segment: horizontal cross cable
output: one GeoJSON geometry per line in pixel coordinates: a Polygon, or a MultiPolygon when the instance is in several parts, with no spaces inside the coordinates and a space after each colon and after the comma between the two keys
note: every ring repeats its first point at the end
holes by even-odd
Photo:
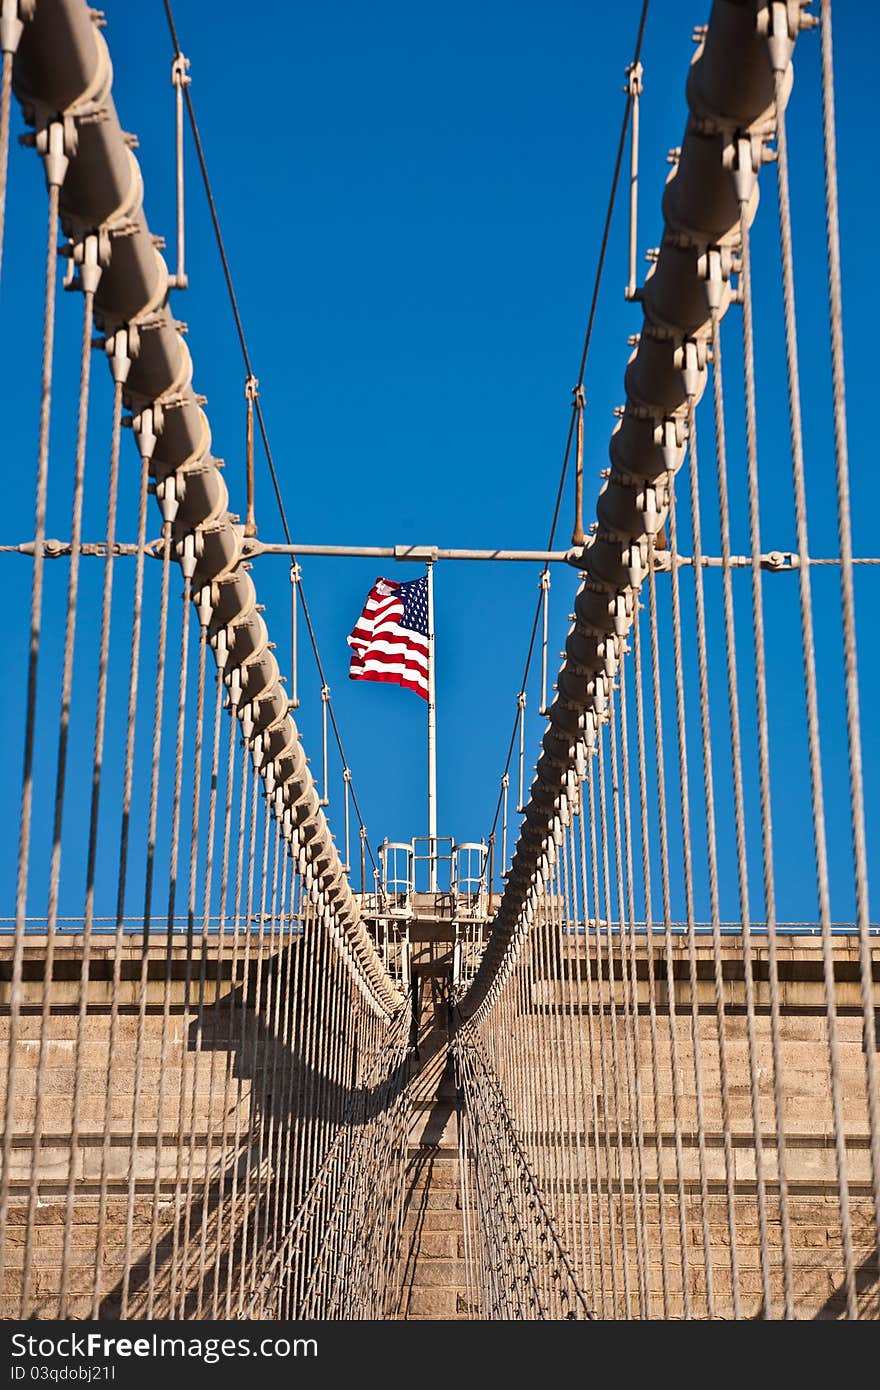
{"type": "MultiPolygon", "coordinates": [[[[310,554],[339,558],[383,557],[407,560],[413,557],[404,547],[384,547],[298,546],[248,539],[242,545],[242,558],[247,560],[267,556],[291,556],[310,554]]],[[[429,550],[432,564],[439,561],[517,561],[532,562],[537,559],[568,564],[577,569],[586,569],[589,546],[563,551],[529,551],[420,548],[429,550]]],[[[679,553],[673,558],[669,552],[655,549],[650,559],[651,566],[659,573],[668,573],[675,567],[689,567],[751,569],[752,557],[748,555],[712,556],[701,554],[698,558],[679,553]]],[[[759,555],[759,567],[767,573],[782,573],[797,570],[804,563],[796,552],[773,550],[759,555]]],[[[808,556],[805,562],[811,566],[832,567],[847,564],[870,566],[880,565],[880,557],[818,557],[808,556]]],[[[70,541],[48,538],[42,542],[43,559],[58,559],[70,556],[73,548],[70,541]]],[[[81,542],[76,550],[84,558],[107,558],[107,542],[81,542]]],[[[0,544],[0,554],[16,554],[33,558],[36,547],[35,540],[14,544],[0,544]]],[[[114,542],[110,553],[115,557],[136,557],[141,551],[135,542],[114,542]]],[[[162,560],[164,541],[160,537],[145,543],[142,553],[148,558],[162,560]]]]}

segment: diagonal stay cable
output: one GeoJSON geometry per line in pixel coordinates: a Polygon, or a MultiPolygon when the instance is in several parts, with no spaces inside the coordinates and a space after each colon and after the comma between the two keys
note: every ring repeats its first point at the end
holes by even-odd
{"type": "MultiPolygon", "coordinates": [[[[184,83],[183,94],[210,215],[244,364],[249,378],[255,376],[234,285],[193,102],[189,85],[184,83]]],[[[287,544],[293,543],[260,399],[257,394],[254,398],[255,412],[284,533],[287,544]]],[[[327,685],[301,577],[297,582],[304,615],[322,687],[327,685]]],[[[176,58],[181,59],[182,53],[170,0],[162,0],[176,58]]],[[[365,832],[365,841],[371,864],[375,868],[376,864],[352,781],[349,788],[360,829],[365,832]]],[[[327,705],[335,740],[344,769],[349,769],[332,703],[329,699],[327,705]]]]}
{"type": "MultiPolygon", "coordinates": [[[[574,391],[575,397],[583,385],[594,328],[622,165],[626,139],[632,112],[633,97],[631,91],[627,90],[612,178],[593,286],[577,381],[574,391]]],[[[576,398],[573,402],[547,547],[547,551],[553,548],[568,469],[577,410],[576,398]]],[[[514,721],[502,775],[502,785],[497,800],[489,837],[490,842],[495,832],[504,794],[503,778],[509,773],[519,719],[518,713],[514,721]]],[[[543,598],[540,594],[535,611],[520,691],[525,689],[534,649],[543,598]]],[[[650,0],[643,0],[631,66],[635,67],[640,58],[650,0]]],[[[542,575],[549,571],[549,562],[545,562],[542,575]]]]}

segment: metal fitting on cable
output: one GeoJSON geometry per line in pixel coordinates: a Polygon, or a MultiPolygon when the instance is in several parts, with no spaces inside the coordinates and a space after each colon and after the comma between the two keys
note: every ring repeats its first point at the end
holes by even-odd
{"type": "Polygon", "coordinates": [[[201,556],[204,544],[202,533],[197,531],[189,531],[177,542],[175,547],[180,565],[185,579],[189,580],[193,578],[198,560],[201,556]]]}
{"type": "Polygon", "coordinates": [[[643,91],[643,85],[642,81],[644,70],[642,63],[639,61],[628,65],[625,70],[625,74],[627,78],[627,84],[622,90],[631,97],[637,97],[642,95],[643,91]]]}
{"type": "MultiPolygon", "coordinates": [[[[258,732],[253,737],[250,745],[253,765],[256,771],[260,771],[263,765],[264,753],[264,740],[262,732],[258,732]]],[[[252,704],[246,707],[248,711],[250,728],[253,729],[252,708],[252,704]]],[[[250,738],[249,733],[246,737],[250,738]]]]}
{"type": "Polygon", "coordinates": [[[656,535],[662,526],[665,515],[665,489],[661,495],[660,484],[646,483],[637,492],[635,498],[635,508],[641,515],[643,528],[648,535],[656,535]]]}
{"type": "Polygon", "coordinates": [[[697,270],[703,279],[708,309],[712,311],[720,309],[724,287],[729,281],[733,266],[733,253],[728,246],[722,247],[709,247],[697,260],[697,270]]]}
{"type": "Polygon", "coordinates": [[[674,354],[674,363],[681,373],[686,396],[696,399],[700,390],[701,378],[706,369],[707,353],[705,340],[700,339],[685,339],[674,354]]]}
{"type": "Polygon", "coordinates": [[[24,22],[32,18],[35,7],[35,0],[0,0],[0,51],[13,54],[17,51],[20,39],[23,32],[24,22]]]}
{"type": "Polygon", "coordinates": [[[185,58],[183,53],[177,53],[171,61],[171,86],[177,86],[177,88],[183,88],[189,85],[192,80],[189,75],[189,58],[185,58]]]}
{"type": "Polygon", "coordinates": [[[648,570],[648,548],[647,541],[643,538],[630,540],[621,550],[621,561],[626,569],[628,583],[633,588],[638,588],[648,570]]]}
{"type": "Polygon", "coordinates": [[[131,424],[134,432],[138,450],[142,459],[148,462],[152,459],[155,449],[164,421],[164,416],[161,405],[156,404],[145,407],[132,417],[131,424]]]}
{"type": "Polygon", "coordinates": [[[664,462],[667,472],[675,472],[680,462],[685,440],[685,429],[683,420],[679,417],[665,417],[655,431],[656,442],[660,444],[664,462]]]}
{"type": "Polygon", "coordinates": [[[209,638],[214,650],[216,663],[219,671],[223,672],[227,663],[230,644],[228,634],[229,629],[225,626],[221,626],[209,638]]]}
{"type": "Polygon", "coordinates": [[[65,290],[72,291],[77,290],[94,295],[99,285],[103,268],[109,264],[110,254],[110,239],[107,233],[99,230],[90,232],[69,241],[68,245],[61,250],[61,254],[68,256],[68,265],[64,283],[65,290]]]}
{"type": "Polygon", "coordinates": [[[819,22],[818,16],[805,12],[800,0],[771,0],[756,12],[756,31],[765,37],[771,66],[775,74],[784,72],[790,64],[798,34],[802,31],[816,27],[819,22]]]}
{"type": "Polygon", "coordinates": [[[597,653],[603,661],[603,669],[605,674],[609,679],[613,678],[619,666],[621,639],[616,635],[609,635],[597,643],[597,653]]]}
{"type": "Polygon", "coordinates": [[[191,65],[190,60],[180,53],[173,58],[171,66],[171,84],[176,88],[182,88],[187,85],[190,85],[191,81],[188,71],[191,65]]]}
{"type": "Polygon", "coordinates": [[[737,199],[742,208],[751,200],[757,182],[757,177],[764,163],[772,161],[776,154],[768,148],[762,136],[755,134],[738,134],[725,146],[722,155],[723,166],[730,170],[737,199]]]}
{"type": "Polygon", "coordinates": [[[201,627],[206,629],[211,622],[216,594],[216,586],[212,581],[199,588],[194,600],[201,627]]]}
{"type": "Polygon", "coordinates": [[[237,712],[240,703],[241,695],[241,668],[237,666],[232,668],[227,677],[225,677],[229,696],[229,707],[231,711],[237,712]]]}
{"type": "Polygon", "coordinates": [[[36,148],[42,159],[47,188],[61,188],[68,169],[70,157],[77,152],[77,130],[73,117],[65,116],[48,120],[39,126],[35,132],[27,133],[20,138],[22,144],[36,148]]]}
{"type": "Polygon", "coordinates": [[[598,724],[597,717],[594,711],[590,709],[586,709],[584,713],[583,736],[583,743],[586,750],[591,753],[596,743],[598,728],[598,724]]]}
{"type": "Polygon", "coordinates": [[[121,325],[106,336],[103,344],[110,368],[112,378],[115,384],[124,385],[128,377],[132,361],[139,349],[139,333],[136,325],[121,325]]]}

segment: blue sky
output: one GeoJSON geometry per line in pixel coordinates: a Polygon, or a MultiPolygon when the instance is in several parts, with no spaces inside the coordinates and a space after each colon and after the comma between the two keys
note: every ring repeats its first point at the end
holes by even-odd
{"type": "MultiPolygon", "coordinates": [[[[177,0],[175,12],[215,192],[293,534],[304,542],[540,547],[546,543],[600,237],[639,6],[563,3],[263,5],[253,17],[229,0],[177,0]]],[[[537,566],[444,565],[436,570],[440,834],[479,840],[491,823],[537,588],[537,566]]],[[[348,681],[346,636],[377,573],[404,580],[420,571],[394,562],[305,560],[304,575],[324,663],[371,840],[406,839],[425,830],[424,703],[410,692],[348,681]]],[[[874,553],[872,303],[865,305],[878,211],[868,152],[877,146],[877,111],[862,72],[874,16],[861,7],[839,5],[835,16],[850,435],[857,555],[874,553]]],[[[812,552],[836,553],[826,313],[818,33],[799,41],[790,123],[812,552]]],[[[14,149],[0,308],[10,369],[3,376],[7,542],[32,535],[44,196],[37,158],[14,149]]],[[[191,147],[188,151],[187,266],[191,288],[173,299],[188,338],[235,509],[243,511],[244,373],[191,147]]],[[[174,254],[173,100],[169,80],[171,50],[161,6],[105,2],[118,108],[125,127],[138,133],[148,221],[174,254]]],[[[771,672],[781,915],[813,917],[795,575],[767,581],[776,638],[771,672]]],[[[772,167],[755,231],[764,549],[794,548],[772,167]]],[[[639,248],[657,243],[666,151],[682,139],[692,26],[707,19],[707,5],[653,0],[645,39],[639,248]]],[[[620,199],[587,377],[586,498],[590,515],[639,309],[624,302],[627,224],[620,199]]],[[[823,571],[815,582],[837,916],[851,913],[835,577],[823,571]]],[[[19,557],[1,557],[8,592],[2,754],[8,772],[0,915],[12,909],[30,564],[19,557]]],[[[60,303],[49,535],[68,536],[78,313],[68,298],[60,303]]],[[[50,566],[41,696],[42,776],[51,785],[65,565],[50,566]]],[[[71,770],[63,903],[77,913],[91,732],[84,695],[71,770]]],[[[871,635],[880,575],[858,575],[866,770],[876,784],[879,666],[871,635]]],[[[89,446],[86,536],[102,535],[110,389],[98,362],[89,446]]],[[[287,563],[263,558],[254,575],[283,668],[289,663],[287,563]]],[[[316,770],[320,757],[319,680],[302,650],[300,724],[316,770]]],[[[747,550],[741,435],[733,386],[730,425],[735,551],[747,550]]],[[[555,669],[576,587],[575,574],[555,569],[550,670],[555,669]]],[[[709,397],[703,408],[705,549],[717,552],[709,397]]],[[[119,535],[134,538],[136,456],[126,439],[119,535]]],[[[266,471],[258,457],[257,506],[261,538],[283,538],[266,471]]],[[[121,703],[128,666],[123,566],[113,640],[121,703]]],[[[93,679],[96,622],[84,624],[76,666],[85,691],[93,679]]],[[[726,700],[718,606],[711,653],[720,730],[726,700]]],[[[84,562],[84,612],[97,613],[101,565],[84,562]]],[[[117,832],[109,812],[104,847],[108,911],[117,832]]],[[[541,736],[534,680],[530,689],[529,746],[541,736]]],[[[43,857],[35,850],[33,911],[41,911],[43,857]]],[[[728,361],[737,360],[736,310],[725,329],[728,361]]],[[[748,579],[736,587],[748,649],[748,579]]],[[[727,872],[724,905],[735,912],[734,880],[727,872]]],[[[560,539],[567,544],[571,505],[567,498],[560,539]]],[[[689,668],[691,710],[696,727],[696,688],[689,668]]],[[[721,781],[727,751],[717,735],[721,781]]]]}

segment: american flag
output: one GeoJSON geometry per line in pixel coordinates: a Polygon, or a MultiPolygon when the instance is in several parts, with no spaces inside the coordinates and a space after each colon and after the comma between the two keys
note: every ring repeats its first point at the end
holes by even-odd
{"type": "Polygon", "coordinates": [[[399,582],[378,578],[369,593],[362,613],[347,640],[353,651],[349,674],[352,680],[372,680],[398,684],[428,700],[428,625],[427,576],[412,581],[399,582]]]}

